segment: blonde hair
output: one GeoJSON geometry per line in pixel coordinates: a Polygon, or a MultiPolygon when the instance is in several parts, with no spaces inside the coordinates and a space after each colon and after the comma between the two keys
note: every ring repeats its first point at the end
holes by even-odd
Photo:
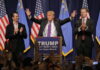
{"type": "Polygon", "coordinates": [[[55,15],[55,12],[53,11],[48,11],[47,14],[55,15]]]}

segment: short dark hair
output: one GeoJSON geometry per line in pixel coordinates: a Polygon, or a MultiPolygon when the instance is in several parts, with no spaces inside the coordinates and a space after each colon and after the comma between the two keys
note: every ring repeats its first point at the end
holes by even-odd
{"type": "Polygon", "coordinates": [[[18,14],[19,13],[15,11],[15,13],[14,11],[11,15],[11,17],[14,17],[14,14],[18,14]]]}
{"type": "Polygon", "coordinates": [[[80,12],[82,9],[85,9],[88,13],[89,11],[89,9],[88,8],[81,8],[80,12]]]}

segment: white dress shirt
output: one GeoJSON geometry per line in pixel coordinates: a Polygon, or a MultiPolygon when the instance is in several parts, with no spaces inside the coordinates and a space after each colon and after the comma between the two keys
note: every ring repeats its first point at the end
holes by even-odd
{"type": "Polygon", "coordinates": [[[13,22],[14,28],[14,30],[18,29],[18,23],[13,22]]]}
{"type": "MultiPolygon", "coordinates": [[[[87,18],[82,18],[82,20],[81,24],[84,24],[82,23],[86,24],[87,22],[87,18]]],[[[79,27],[78,29],[79,33],[81,31],[81,27],[79,27]]],[[[87,31],[88,27],[87,25],[86,29],[87,31]]]]}
{"type": "Polygon", "coordinates": [[[82,18],[82,23],[86,24],[87,20],[87,18],[82,18]]]}
{"type": "Polygon", "coordinates": [[[43,32],[43,37],[48,37],[47,33],[48,35],[48,25],[51,24],[51,31],[50,37],[57,37],[57,32],[56,28],[54,24],[54,21],[51,21],[51,23],[49,21],[45,27],[44,31],[43,32]]]}

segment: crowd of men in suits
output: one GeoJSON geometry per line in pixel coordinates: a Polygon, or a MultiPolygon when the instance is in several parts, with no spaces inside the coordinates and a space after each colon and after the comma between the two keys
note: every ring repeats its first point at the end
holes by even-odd
{"type": "MultiPolygon", "coordinates": [[[[80,11],[80,15],[81,19],[77,20],[78,21],[74,23],[74,27],[73,31],[74,30],[75,39],[75,43],[74,47],[75,45],[77,55],[79,56],[83,55],[81,56],[86,56],[90,58],[92,57],[92,53],[93,41],[94,37],[93,39],[94,34],[93,36],[94,28],[93,21],[89,18],[88,17],[88,13],[89,13],[88,9],[84,8],[83,7],[80,11]]],[[[72,21],[75,17],[76,15],[76,11],[74,11],[72,12],[70,17],[62,20],[58,19],[55,18],[55,14],[54,11],[48,11],[47,13],[47,17],[39,20],[34,18],[34,17],[31,16],[31,13],[29,9],[28,10],[27,8],[26,13],[30,21],[33,21],[37,23],[38,24],[40,24],[40,30],[38,36],[49,37],[54,37],[61,36],[62,38],[62,45],[66,45],[64,41],[64,38],[62,33],[61,26],[68,22],[72,21]]]]}

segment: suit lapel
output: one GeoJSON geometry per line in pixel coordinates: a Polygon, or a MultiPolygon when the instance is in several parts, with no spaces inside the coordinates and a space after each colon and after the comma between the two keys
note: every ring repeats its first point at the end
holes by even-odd
{"type": "Polygon", "coordinates": [[[11,23],[12,30],[14,33],[14,25],[15,24],[11,23]]]}
{"type": "MultiPolygon", "coordinates": [[[[86,20],[86,25],[88,25],[89,19],[86,20]]],[[[81,20],[80,18],[79,23],[81,23],[80,25],[82,25],[82,19],[81,20]]]]}
{"type": "Polygon", "coordinates": [[[42,24],[44,24],[44,28],[45,28],[48,22],[48,20],[47,20],[42,24]]]}
{"type": "Polygon", "coordinates": [[[44,20],[46,21],[42,22],[41,27],[41,31],[43,32],[45,28],[47,23],[48,23],[48,20],[44,20]]]}
{"type": "Polygon", "coordinates": [[[87,19],[86,24],[87,26],[89,22],[89,19],[87,19]]]}
{"type": "Polygon", "coordinates": [[[58,21],[54,20],[54,24],[57,29],[57,22],[58,21]]]}
{"type": "MultiPolygon", "coordinates": [[[[59,26],[60,26],[58,22],[55,20],[54,21],[54,25],[56,29],[56,31],[59,32],[59,26]]],[[[58,34],[59,34],[60,33],[58,33],[58,34]]]]}
{"type": "Polygon", "coordinates": [[[19,22],[18,25],[18,29],[22,28],[21,27],[19,22]]]}
{"type": "Polygon", "coordinates": [[[81,26],[82,24],[82,18],[81,20],[80,18],[79,23],[78,25],[81,26]]]}

